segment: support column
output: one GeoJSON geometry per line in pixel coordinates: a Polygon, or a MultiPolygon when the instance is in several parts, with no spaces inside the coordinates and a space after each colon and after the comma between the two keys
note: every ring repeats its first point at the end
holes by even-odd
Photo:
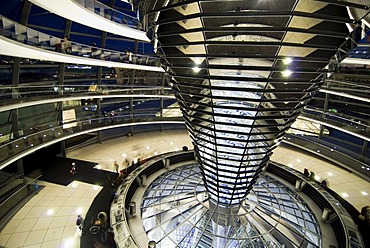
{"type": "MultiPolygon", "coordinates": [[[[162,119],[163,115],[164,103],[164,99],[162,96],[160,99],[160,116],[162,119]]],[[[162,89],[163,89],[165,85],[165,81],[166,77],[165,78],[165,73],[163,73],[162,77],[161,81],[162,79],[161,85],[162,89]]],[[[160,130],[162,133],[163,129],[163,125],[161,122],[160,126],[160,130]]],[[[163,91],[162,93],[164,93],[163,91]]]]}
{"type": "MultiPolygon", "coordinates": [[[[59,65],[59,69],[58,88],[58,94],[63,96],[64,92],[64,87],[65,67],[65,63],[60,63],[59,65]]],[[[59,113],[58,118],[59,116],[58,122],[61,127],[63,124],[63,109],[64,111],[63,105],[63,101],[59,101],[57,107],[59,113]]],[[[69,39],[72,23],[72,21],[68,20],[65,21],[64,37],[68,37],[69,39]]],[[[62,157],[66,157],[66,143],[63,139],[60,143],[60,149],[61,155],[62,157]]]]}
{"type": "Polygon", "coordinates": [[[369,142],[366,140],[365,139],[362,146],[361,155],[364,156],[365,156],[365,154],[367,150],[369,142]]]}
{"type": "MultiPolygon", "coordinates": [[[[323,109],[324,112],[327,112],[328,108],[329,94],[327,93],[325,93],[325,99],[323,109]]],[[[320,126],[320,130],[318,138],[319,141],[322,138],[324,130],[324,127],[321,123],[320,126]]],[[[323,114],[322,117],[323,118],[325,114],[323,114]]]]}
{"type": "MultiPolygon", "coordinates": [[[[130,87],[131,85],[131,93],[133,93],[134,84],[135,78],[136,70],[131,70],[130,87]]],[[[134,115],[134,111],[133,107],[134,103],[134,98],[132,97],[130,97],[130,104],[129,109],[130,113],[130,117],[133,121],[134,115]]],[[[130,132],[132,136],[133,134],[133,125],[130,125],[130,132]]]]}
{"type": "MultiPolygon", "coordinates": [[[[18,89],[19,83],[20,63],[21,59],[17,57],[16,57],[12,59],[14,62],[12,70],[12,99],[15,99],[19,97],[18,89]]],[[[12,132],[14,133],[14,137],[12,138],[16,139],[20,137],[19,128],[19,115],[18,108],[16,109],[12,109],[11,111],[12,125],[12,132]]],[[[22,13],[20,21],[19,20],[20,24],[25,25],[27,24],[30,11],[32,4],[27,0],[25,0],[22,9],[22,13]]],[[[24,171],[23,162],[21,158],[16,161],[18,173],[20,175],[24,175],[24,171]]]]}
{"type": "MultiPolygon", "coordinates": [[[[131,70],[131,76],[130,80],[131,88],[131,92],[133,92],[134,85],[136,73],[136,70],[131,70]]],[[[134,101],[132,96],[130,99],[130,116],[133,120],[134,114],[133,103],[134,101]]],[[[138,42],[139,41],[135,40],[134,49],[133,53],[136,54],[137,54],[138,50],[138,42]]],[[[133,125],[130,125],[130,132],[132,136],[133,134],[133,125]]]]}
{"type": "MultiPolygon", "coordinates": [[[[97,76],[97,88],[100,89],[101,89],[102,79],[102,66],[100,66],[98,67],[97,76]]],[[[96,109],[95,116],[98,118],[102,118],[101,109],[101,100],[99,97],[96,101],[97,108],[96,109]]],[[[107,32],[102,32],[101,45],[100,47],[103,49],[106,45],[107,36],[107,32]]],[[[97,141],[98,143],[102,143],[102,133],[100,129],[98,132],[97,130],[97,141]]],[[[114,0],[110,0],[110,1],[108,4],[108,6],[113,7],[114,3],[114,0]]]]}
{"type": "MultiPolygon", "coordinates": [[[[59,68],[58,88],[58,94],[62,96],[64,93],[64,83],[65,67],[65,63],[60,63],[59,68]]],[[[63,126],[63,101],[61,101],[57,103],[57,108],[59,113],[58,116],[58,122],[60,126],[63,126]]],[[[61,155],[62,157],[66,157],[66,145],[65,140],[62,140],[60,143],[60,149],[61,155]]]]}
{"type": "MultiPolygon", "coordinates": [[[[12,99],[17,99],[19,96],[18,88],[19,84],[20,62],[22,60],[19,58],[13,58],[14,62],[12,70],[12,99]]],[[[20,136],[19,123],[19,115],[18,108],[11,110],[12,130],[14,136],[13,137],[14,139],[18,139],[21,135],[20,136]]],[[[22,159],[18,159],[16,162],[17,166],[17,170],[19,175],[23,175],[24,174],[24,170],[23,163],[22,159]]]]}

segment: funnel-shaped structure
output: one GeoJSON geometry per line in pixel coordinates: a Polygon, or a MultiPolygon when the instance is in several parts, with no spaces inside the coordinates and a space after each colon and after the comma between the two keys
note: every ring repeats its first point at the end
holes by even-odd
{"type": "Polygon", "coordinates": [[[345,6],[331,4],[327,1],[295,0],[268,1],[264,0],[208,1],[156,1],[157,5],[153,7],[152,20],[156,25],[157,48],[164,53],[172,78],[171,85],[182,109],[186,124],[193,140],[206,187],[211,200],[220,205],[237,205],[243,200],[251,189],[261,170],[267,163],[272,151],[320,85],[322,73],[332,57],[345,42],[348,31],[347,24],[354,22],[348,16],[345,6]]]}

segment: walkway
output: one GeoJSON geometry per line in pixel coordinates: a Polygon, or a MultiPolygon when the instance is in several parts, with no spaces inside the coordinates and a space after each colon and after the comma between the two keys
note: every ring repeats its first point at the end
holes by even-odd
{"type": "MultiPolygon", "coordinates": [[[[145,32],[116,23],[107,19],[88,10],[82,6],[76,3],[76,1],[68,0],[51,1],[47,0],[30,0],[30,2],[55,14],[70,20],[92,28],[118,35],[138,40],[149,42],[149,38],[147,37],[145,32]]],[[[89,0],[90,4],[94,4],[95,0],[89,0]]]]}
{"type": "MultiPolygon", "coordinates": [[[[45,188],[22,208],[11,220],[0,233],[0,245],[8,248],[19,247],[79,247],[79,237],[76,231],[75,223],[77,211],[81,211],[84,218],[90,203],[98,193],[101,187],[79,182],[74,182],[67,186],[63,186],[44,182],[45,188]],[[55,210],[49,212],[50,208],[55,210]]],[[[171,151],[181,150],[184,145],[193,148],[187,132],[183,130],[170,131],[135,134],[131,137],[121,137],[106,141],[101,144],[91,145],[67,152],[69,158],[97,163],[95,168],[113,172],[113,162],[118,161],[122,170],[124,159],[133,160],[171,151]]],[[[370,183],[347,171],[339,168],[329,162],[304,152],[283,147],[279,147],[274,152],[272,160],[286,165],[301,171],[306,168],[315,172],[319,180],[327,178],[330,188],[342,196],[359,210],[365,205],[370,205],[370,183]]]]}
{"type": "Polygon", "coordinates": [[[2,55],[18,57],[32,59],[48,61],[64,63],[79,64],[84,65],[99,66],[120,68],[144,70],[151,71],[164,72],[163,67],[154,66],[150,66],[110,61],[82,57],[66,54],[55,52],[24,44],[7,38],[3,36],[0,36],[0,54],[2,55]]]}

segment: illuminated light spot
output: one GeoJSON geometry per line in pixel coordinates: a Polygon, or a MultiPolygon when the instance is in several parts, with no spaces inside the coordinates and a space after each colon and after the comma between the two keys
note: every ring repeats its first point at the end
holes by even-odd
{"type": "Polygon", "coordinates": [[[289,77],[293,72],[289,70],[286,70],[281,72],[284,77],[289,77]]]}
{"type": "Polygon", "coordinates": [[[173,145],[175,143],[171,141],[170,144],[171,145],[173,145]]]}
{"type": "Polygon", "coordinates": [[[342,195],[345,199],[346,198],[350,196],[346,193],[344,192],[343,191],[342,195]]]}
{"type": "Polygon", "coordinates": [[[202,59],[201,58],[197,58],[193,61],[196,62],[194,63],[198,65],[202,63],[202,59]]]}
{"type": "Polygon", "coordinates": [[[178,149],[176,146],[175,151],[179,151],[179,147],[178,149]]]}
{"type": "Polygon", "coordinates": [[[361,193],[363,196],[367,196],[369,194],[367,192],[363,191],[361,191],[361,193]]]}
{"type": "Polygon", "coordinates": [[[99,188],[99,186],[98,185],[94,185],[93,188],[94,190],[98,190],[99,188]]]}
{"type": "Polygon", "coordinates": [[[288,168],[289,167],[293,168],[293,164],[288,164],[288,168]]]}
{"type": "Polygon", "coordinates": [[[300,163],[302,161],[299,159],[297,159],[297,162],[300,163]]]}
{"type": "Polygon", "coordinates": [[[102,168],[101,165],[97,165],[96,168],[100,170],[102,168]]]}
{"type": "Polygon", "coordinates": [[[150,146],[147,146],[146,149],[149,150],[150,148],[150,146]]]}
{"type": "Polygon", "coordinates": [[[158,152],[154,152],[154,155],[158,155],[158,152]]]}
{"type": "Polygon", "coordinates": [[[127,156],[127,154],[126,153],[122,153],[121,157],[122,156],[124,158],[128,157],[127,156]]]}
{"type": "Polygon", "coordinates": [[[53,214],[54,212],[54,210],[53,209],[49,209],[46,214],[49,216],[53,214]]]}
{"type": "Polygon", "coordinates": [[[84,208],[78,208],[76,211],[77,214],[80,215],[82,213],[83,209],[84,208]]]}
{"type": "Polygon", "coordinates": [[[198,73],[201,69],[198,67],[194,67],[192,68],[194,72],[198,73]]]}
{"type": "Polygon", "coordinates": [[[333,173],[329,172],[328,173],[329,176],[333,176],[333,173]]]}
{"type": "Polygon", "coordinates": [[[287,57],[288,58],[283,59],[283,63],[286,65],[290,64],[293,60],[291,58],[287,57]]]}
{"type": "Polygon", "coordinates": [[[77,188],[78,187],[78,183],[77,182],[73,182],[72,185],[73,188],[77,188]]]}
{"type": "Polygon", "coordinates": [[[316,175],[315,177],[315,181],[316,179],[317,181],[321,179],[321,177],[316,175]]]}

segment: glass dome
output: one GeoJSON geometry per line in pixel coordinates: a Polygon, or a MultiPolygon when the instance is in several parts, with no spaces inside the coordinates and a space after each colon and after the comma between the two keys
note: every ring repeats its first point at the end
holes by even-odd
{"type": "Polygon", "coordinates": [[[154,181],[145,192],[141,205],[143,224],[149,239],[156,242],[158,247],[256,247],[321,247],[321,232],[315,217],[304,201],[292,190],[277,180],[267,175],[261,175],[258,179],[247,198],[238,205],[229,208],[214,204],[204,186],[199,165],[192,164],[164,173],[154,181]]]}

